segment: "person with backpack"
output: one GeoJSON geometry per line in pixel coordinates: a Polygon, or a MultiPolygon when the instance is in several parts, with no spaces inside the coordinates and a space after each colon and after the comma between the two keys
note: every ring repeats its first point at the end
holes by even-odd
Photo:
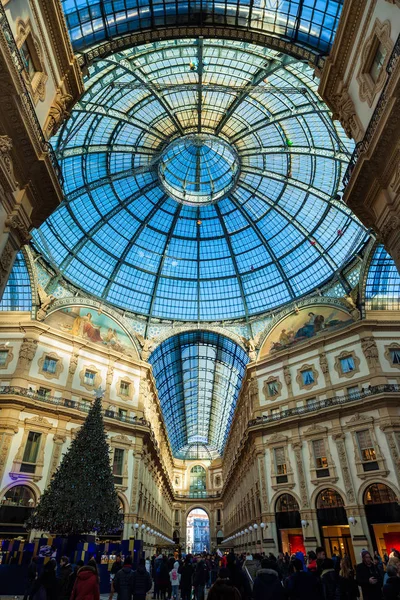
{"type": "Polygon", "coordinates": [[[179,563],[180,562],[176,561],[173,566],[172,570],[170,572],[171,591],[171,596],[174,600],[178,600],[179,590],[179,586],[181,578],[181,576],[179,573],[179,563]]]}

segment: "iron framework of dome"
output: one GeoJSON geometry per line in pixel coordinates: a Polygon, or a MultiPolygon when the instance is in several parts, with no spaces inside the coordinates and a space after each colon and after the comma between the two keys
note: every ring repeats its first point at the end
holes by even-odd
{"type": "Polygon", "coordinates": [[[249,318],[292,301],[312,291],[336,276],[366,240],[366,232],[337,195],[352,147],[341,128],[332,122],[326,107],[319,98],[308,66],[270,49],[240,42],[202,39],[163,41],[133,48],[94,63],[90,70],[85,93],[54,143],[65,177],[65,201],[34,236],[35,245],[66,279],[104,301],[139,314],[161,319],[207,321],[249,318]],[[207,142],[215,154],[212,161],[199,160],[207,142]],[[186,202],[178,193],[199,194],[201,202],[186,202]]]}

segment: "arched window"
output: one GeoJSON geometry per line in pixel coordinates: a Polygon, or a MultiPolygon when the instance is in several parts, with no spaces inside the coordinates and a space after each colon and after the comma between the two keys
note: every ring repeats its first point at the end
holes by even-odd
{"type": "Polygon", "coordinates": [[[288,494],[283,494],[277,499],[276,504],[276,512],[286,512],[299,511],[299,506],[296,499],[292,495],[288,494]]]}
{"type": "Polygon", "coordinates": [[[397,500],[396,496],[392,489],[386,485],[381,483],[376,483],[371,485],[365,490],[364,495],[364,504],[368,505],[381,504],[396,502],[397,500]]]}
{"type": "Polygon", "coordinates": [[[2,500],[2,504],[10,506],[34,507],[36,503],[36,499],[34,494],[32,490],[27,486],[22,485],[18,485],[11,488],[7,491],[2,500]]]}
{"type": "Polygon", "coordinates": [[[321,491],[317,497],[316,506],[317,509],[323,509],[343,507],[344,503],[342,498],[338,492],[333,489],[328,488],[321,491]]]}
{"type": "Polygon", "coordinates": [[[198,497],[204,497],[206,494],[206,472],[204,468],[200,465],[196,465],[191,469],[190,474],[190,495],[198,497]]]}

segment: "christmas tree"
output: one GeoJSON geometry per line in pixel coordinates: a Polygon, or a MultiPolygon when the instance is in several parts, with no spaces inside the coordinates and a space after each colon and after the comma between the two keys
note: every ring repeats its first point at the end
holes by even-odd
{"type": "Polygon", "coordinates": [[[28,523],[28,527],[63,535],[76,535],[93,532],[108,533],[121,528],[123,519],[119,509],[119,502],[114,485],[109,456],[110,450],[107,442],[102,415],[101,398],[97,397],[88,414],[86,419],[55,473],[48,487],[44,492],[28,523]]]}

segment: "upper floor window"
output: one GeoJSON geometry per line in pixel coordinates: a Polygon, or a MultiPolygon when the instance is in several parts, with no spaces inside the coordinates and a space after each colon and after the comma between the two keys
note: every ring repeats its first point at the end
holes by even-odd
{"type": "Polygon", "coordinates": [[[314,375],[312,370],[310,369],[305,370],[301,371],[301,374],[303,385],[309,385],[313,383],[314,383],[314,375]]]}
{"type": "Polygon", "coordinates": [[[204,468],[200,465],[196,465],[191,469],[190,474],[190,493],[195,494],[201,494],[205,492],[206,488],[206,472],[204,468]]]}
{"type": "Polygon", "coordinates": [[[378,39],[378,43],[375,51],[372,56],[371,64],[370,66],[369,73],[374,83],[376,83],[384,65],[387,54],[387,49],[378,39]]]}
{"type": "Polygon", "coordinates": [[[43,387],[39,387],[38,391],[38,395],[44,398],[48,397],[50,395],[51,391],[51,389],[43,387]]]}
{"type": "Polygon", "coordinates": [[[124,454],[124,450],[120,448],[114,448],[113,464],[112,471],[113,471],[114,481],[115,484],[122,484],[123,478],[123,470],[124,454]]]}
{"type": "Polygon", "coordinates": [[[280,414],[280,409],[278,408],[273,408],[275,409],[271,409],[271,416],[275,418],[279,416],[280,414]]]}
{"type": "Polygon", "coordinates": [[[359,387],[357,386],[352,386],[347,388],[347,395],[350,397],[355,398],[359,397],[360,393],[359,387]]]}
{"type": "Polygon", "coordinates": [[[284,447],[279,447],[274,449],[275,464],[276,472],[277,475],[286,475],[287,473],[287,468],[285,455],[285,451],[284,447]]]}
{"type": "Polygon", "coordinates": [[[314,440],[312,443],[315,463],[316,469],[324,469],[328,468],[328,461],[326,455],[324,439],[319,440],[314,440]]]}
{"type": "Polygon", "coordinates": [[[37,432],[29,431],[28,436],[24,452],[23,459],[24,462],[32,462],[32,463],[36,462],[37,457],[39,449],[40,442],[42,434],[37,432]]]}
{"type": "Polygon", "coordinates": [[[56,373],[57,367],[57,363],[58,363],[57,359],[51,358],[53,357],[46,356],[43,363],[42,371],[47,373],[54,374],[56,373]]]}
{"type": "Polygon", "coordinates": [[[351,372],[355,370],[355,364],[353,356],[349,355],[340,359],[340,365],[342,372],[343,373],[347,373],[351,372]]]}
{"type": "Polygon", "coordinates": [[[84,382],[85,384],[90,386],[94,386],[96,374],[96,372],[86,369],[84,376],[84,382]]]}
{"type": "Polygon", "coordinates": [[[8,350],[0,350],[0,366],[6,366],[9,352],[8,350]]]}
{"type": "Polygon", "coordinates": [[[42,70],[41,65],[35,46],[32,34],[29,33],[22,44],[20,48],[20,52],[26,73],[30,81],[34,80],[35,75],[42,70]]]}
{"type": "Polygon", "coordinates": [[[130,388],[131,386],[130,382],[125,381],[121,381],[120,386],[120,395],[123,396],[130,396],[130,388]]]}
{"type": "Polygon", "coordinates": [[[343,499],[339,493],[335,490],[329,488],[321,491],[317,498],[316,505],[317,509],[336,508],[343,507],[344,505],[343,499]]]}
{"type": "Polygon", "coordinates": [[[363,430],[356,433],[361,456],[363,462],[376,461],[376,454],[372,440],[370,430],[363,430]]]}
{"type": "Polygon", "coordinates": [[[276,506],[276,512],[288,512],[299,511],[299,506],[296,499],[290,494],[283,494],[277,499],[276,506]]]}
{"type": "Polygon", "coordinates": [[[398,348],[390,348],[389,351],[390,358],[393,365],[400,365],[400,347],[398,348]]]}

